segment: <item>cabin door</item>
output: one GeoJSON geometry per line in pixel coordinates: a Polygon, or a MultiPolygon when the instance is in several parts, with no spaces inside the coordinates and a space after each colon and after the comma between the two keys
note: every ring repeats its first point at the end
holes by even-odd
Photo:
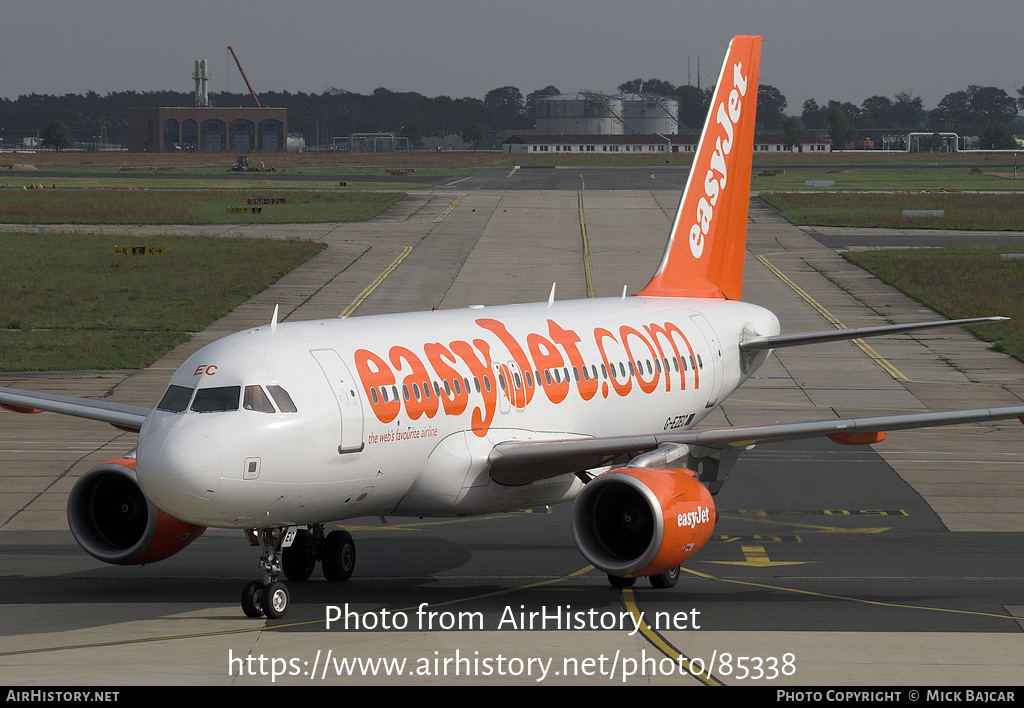
{"type": "Polygon", "coordinates": [[[350,374],[348,367],[334,349],[319,349],[310,351],[330,385],[340,412],[340,438],[338,450],[341,454],[361,451],[364,447],[363,432],[363,415],[361,402],[357,393],[356,379],[350,374]]]}

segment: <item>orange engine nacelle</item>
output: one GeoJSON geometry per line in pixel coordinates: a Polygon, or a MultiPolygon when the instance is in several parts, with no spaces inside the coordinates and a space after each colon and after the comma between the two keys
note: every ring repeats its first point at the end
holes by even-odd
{"type": "Polygon", "coordinates": [[[134,456],[108,462],[88,470],[75,484],[69,496],[67,511],[69,525],[76,540],[83,549],[95,558],[108,563],[120,565],[144,564],[161,560],[175,554],[201,535],[206,528],[181,521],[159,510],[144,495],[137,481],[134,456]]]}
{"type": "Polygon", "coordinates": [[[684,469],[644,468],[620,468],[601,475],[587,484],[577,498],[573,509],[572,532],[577,546],[587,560],[602,571],[614,576],[635,577],[658,575],[678,566],[702,547],[710,538],[718,516],[710,493],[694,472],[684,469]]]}

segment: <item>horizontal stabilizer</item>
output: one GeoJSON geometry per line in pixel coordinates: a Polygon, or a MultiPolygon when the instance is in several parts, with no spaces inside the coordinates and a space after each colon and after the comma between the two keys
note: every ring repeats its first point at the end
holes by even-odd
{"type": "Polygon", "coordinates": [[[753,338],[739,343],[740,351],[764,350],[855,339],[901,333],[914,330],[954,326],[964,326],[1008,320],[1008,317],[989,317],[949,320],[845,329],[838,329],[815,332],[790,334],[753,338]]]}

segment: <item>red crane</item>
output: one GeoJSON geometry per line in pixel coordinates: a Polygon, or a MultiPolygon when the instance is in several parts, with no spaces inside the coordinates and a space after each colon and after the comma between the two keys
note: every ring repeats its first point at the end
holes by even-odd
{"type": "Polygon", "coordinates": [[[228,48],[237,65],[240,72],[249,90],[251,95],[255,102],[258,108],[262,108],[257,96],[248,80],[244,71],[231,45],[228,45],[228,48]]]}

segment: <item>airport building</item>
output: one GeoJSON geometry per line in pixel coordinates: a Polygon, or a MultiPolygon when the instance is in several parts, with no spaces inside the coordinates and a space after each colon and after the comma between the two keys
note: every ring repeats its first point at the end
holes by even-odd
{"type": "Polygon", "coordinates": [[[651,154],[694,151],[699,136],[659,135],[558,135],[516,134],[503,141],[504,151],[508,153],[531,154],[562,153],[606,154],[651,154]]]}
{"type": "Polygon", "coordinates": [[[128,108],[128,126],[127,145],[129,152],[187,152],[244,154],[285,152],[288,146],[287,129],[287,110],[283,108],[265,108],[260,105],[255,93],[252,94],[256,107],[221,108],[213,106],[209,98],[208,87],[210,76],[207,60],[196,60],[192,77],[195,81],[195,103],[194,107],[128,108]]]}
{"type": "Polygon", "coordinates": [[[785,135],[780,132],[773,133],[760,131],[755,133],[754,148],[755,153],[760,152],[826,153],[831,152],[831,139],[826,135],[811,133],[806,133],[800,145],[789,146],[785,145],[785,135]]]}
{"type": "Polygon", "coordinates": [[[129,152],[172,152],[233,153],[240,154],[285,152],[287,144],[287,110],[283,108],[255,108],[173,107],[153,108],[137,107],[128,109],[128,129],[127,144],[129,152]]]}
{"type": "MultiPolygon", "coordinates": [[[[695,152],[699,138],[697,134],[601,135],[585,135],[563,134],[553,135],[531,134],[516,134],[503,141],[503,151],[513,154],[579,153],[592,154],[654,155],[668,153],[690,153],[695,152]]],[[[804,152],[823,153],[832,152],[829,138],[814,134],[808,134],[801,145],[789,147],[784,144],[784,136],[780,133],[756,133],[754,141],[754,153],[785,152],[804,152]]]]}

